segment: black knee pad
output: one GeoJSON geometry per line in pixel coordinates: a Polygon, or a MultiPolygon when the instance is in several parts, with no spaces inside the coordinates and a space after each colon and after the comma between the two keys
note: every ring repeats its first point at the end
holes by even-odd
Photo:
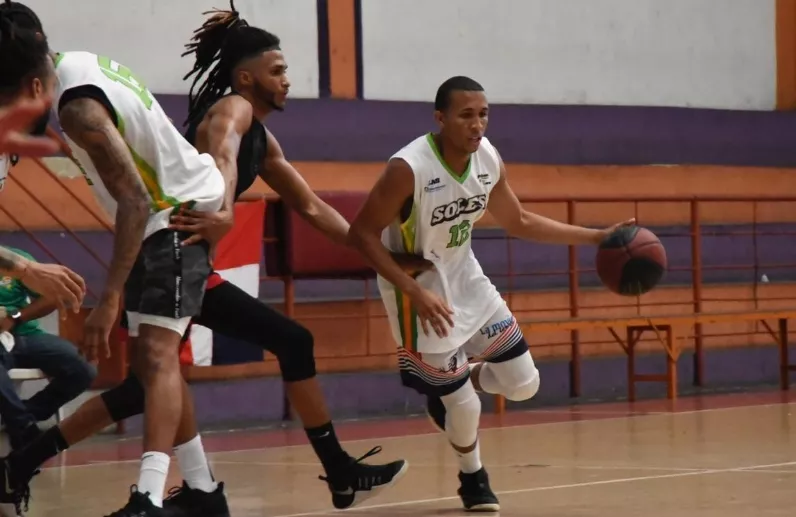
{"type": "Polygon", "coordinates": [[[306,380],[316,376],[316,371],[314,355],[314,339],[311,333],[304,327],[296,323],[294,328],[290,330],[288,339],[278,347],[273,347],[272,351],[276,356],[280,366],[282,377],[285,382],[296,382],[306,380]]]}
{"type": "Polygon", "coordinates": [[[128,375],[122,383],[115,387],[102,393],[101,396],[105,404],[108,411],[114,422],[119,422],[144,412],[145,398],[145,393],[142,385],[135,375],[130,371],[128,375]]]}

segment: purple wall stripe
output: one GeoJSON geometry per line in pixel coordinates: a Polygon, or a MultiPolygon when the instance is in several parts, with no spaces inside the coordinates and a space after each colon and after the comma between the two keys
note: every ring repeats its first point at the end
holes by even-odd
{"type": "MultiPolygon", "coordinates": [[[[506,161],[518,163],[587,165],[705,164],[739,166],[796,166],[796,113],[636,107],[492,105],[488,137],[497,145],[506,161]]],[[[431,103],[424,103],[323,99],[291,99],[284,113],[273,114],[267,121],[290,160],[325,161],[382,162],[412,139],[434,128],[431,103]]],[[[160,95],[159,99],[174,121],[184,121],[188,98],[182,95],[160,95]]]]}

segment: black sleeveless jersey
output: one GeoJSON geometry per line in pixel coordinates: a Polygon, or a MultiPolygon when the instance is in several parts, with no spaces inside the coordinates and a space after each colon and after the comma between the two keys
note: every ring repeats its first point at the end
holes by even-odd
{"type": "MultiPolygon", "coordinates": [[[[266,130],[263,124],[254,117],[249,129],[243,136],[240,142],[237,160],[238,178],[235,193],[236,201],[241,194],[250,188],[262,170],[267,148],[266,130]]],[[[204,113],[201,118],[189,125],[185,137],[192,145],[196,146],[196,129],[204,117],[204,113]]]]}

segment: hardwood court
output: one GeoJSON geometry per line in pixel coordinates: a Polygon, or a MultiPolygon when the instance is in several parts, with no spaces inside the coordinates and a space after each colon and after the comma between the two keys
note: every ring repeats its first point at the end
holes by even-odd
{"type": "MultiPolygon", "coordinates": [[[[503,517],[537,515],[548,517],[601,516],[626,517],[689,516],[755,517],[792,515],[796,499],[796,396],[791,391],[618,404],[545,409],[521,413],[511,412],[502,417],[484,415],[481,452],[501,501],[503,517]]],[[[316,479],[321,470],[300,431],[207,433],[205,440],[218,479],[225,481],[233,517],[255,516],[276,517],[334,514],[324,484],[316,479]]],[[[411,515],[463,515],[456,494],[456,462],[443,436],[434,432],[424,417],[410,420],[339,425],[339,432],[350,452],[362,454],[377,444],[385,448],[376,458],[387,459],[403,456],[410,461],[410,471],[396,487],[352,512],[356,515],[378,516],[411,515]]],[[[111,443],[96,443],[73,449],[34,480],[30,517],[105,515],[122,506],[129,485],[137,478],[140,441],[136,439],[111,443]]],[[[170,482],[178,483],[177,467],[173,462],[170,482]]]]}

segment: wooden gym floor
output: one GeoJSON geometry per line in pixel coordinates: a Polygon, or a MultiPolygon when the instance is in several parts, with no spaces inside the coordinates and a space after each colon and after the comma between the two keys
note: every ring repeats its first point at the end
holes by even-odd
{"type": "MultiPolygon", "coordinates": [[[[542,516],[549,517],[602,516],[623,517],[691,516],[742,517],[792,516],[796,505],[796,393],[778,392],[684,398],[674,404],[664,401],[544,409],[507,415],[501,422],[491,415],[483,416],[482,456],[502,505],[502,516],[542,516]]],[[[203,438],[217,478],[225,482],[233,516],[286,517],[333,515],[327,489],[316,477],[322,472],[300,429],[211,433],[203,438]]],[[[427,419],[340,424],[337,431],[352,454],[363,454],[373,446],[382,444],[384,451],[373,459],[386,460],[404,456],[411,463],[408,473],[396,486],[353,511],[354,515],[389,517],[398,515],[445,516],[463,515],[457,495],[456,462],[442,434],[434,433],[427,419]]],[[[125,502],[129,485],[136,480],[141,447],[138,438],[110,443],[95,442],[70,450],[35,479],[29,516],[101,516],[119,508],[125,502]]],[[[180,482],[177,467],[173,460],[169,486],[180,482]]]]}

